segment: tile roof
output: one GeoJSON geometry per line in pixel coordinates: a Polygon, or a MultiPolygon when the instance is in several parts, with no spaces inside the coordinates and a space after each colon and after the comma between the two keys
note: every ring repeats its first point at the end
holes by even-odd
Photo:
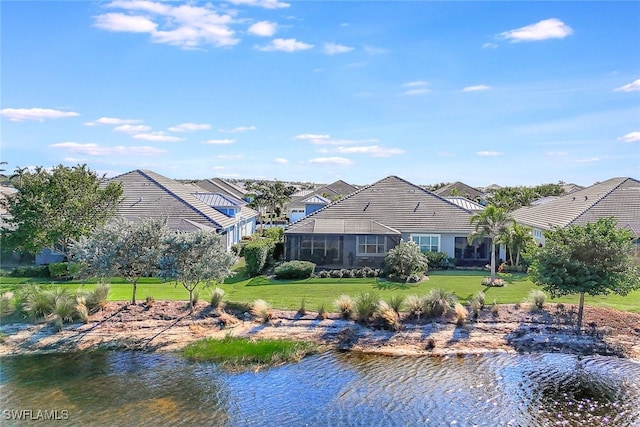
{"type": "Polygon", "coordinates": [[[225,181],[219,178],[213,178],[195,182],[195,185],[207,191],[207,192],[218,193],[232,197],[236,199],[243,200],[245,196],[244,190],[239,187],[235,185],[225,181]]]}
{"type": "Polygon", "coordinates": [[[129,218],[136,217],[154,217],[158,218],[165,217],[173,224],[186,220],[193,224],[220,229],[224,229],[233,225],[236,221],[217,211],[191,194],[193,188],[148,170],[135,170],[108,180],[121,183],[123,190],[123,198],[118,207],[118,215],[129,218]]]}
{"type": "Polygon", "coordinates": [[[318,188],[308,193],[304,196],[296,197],[298,196],[292,196],[290,201],[285,206],[286,210],[299,209],[305,209],[306,198],[316,195],[321,196],[325,194],[332,198],[337,196],[344,197],[358,190],[358,188],[341,180],[335,182],[318,188]]]}
{"type": "Polygon", "coordinates": [[[203,202],[212,207],[232,207],[234,208],[245,204],[243,201],[235,198],[218,193],[204,192],[194,192],[193,195],[194,196],[203,202]]]}
{"type": "Polygon", "coordinates": [[[554,226],[565,227],[572,225],[583,225],[594,222],[601,218],[613,216],[617,219],[620,226],[640,224],[640,181],[634,178],[620,177],[611,179],[536,206],[523,207],[513,212],[514,218],[520,223],[542,229],[549,229],[554,226]]]}
{"type": "Polygon", "coordinates": [[[429,230],[433,232],[454,232],[467,233],[472,232],[474,228],[470,223],[470,219],[474,212],[459,206],[435,194],[396,176],[390,176],[373,184],[366,186],[338,201],[334,202],[289,226],[285,232],[290,234],[299,233],[318,232],[315,224],[318,220],[325,232],[339,233],[344,231],[347,220],[362,221],[372,221],[395,231],[408,232],[429,230]]]}
{"type": "Polygon", "coordinates": [[[444,197],[448,197],[453,196],[454,188],[457,196],[468,196],[469,198],[476,199],[482,197],[483,193],[477,189],[457,180],[456,182],[448,184],[434,191],[434,193],[444,197]]]}

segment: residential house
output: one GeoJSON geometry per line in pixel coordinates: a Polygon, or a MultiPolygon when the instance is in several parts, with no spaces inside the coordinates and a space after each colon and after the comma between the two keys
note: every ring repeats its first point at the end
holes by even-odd
{"type": "Polygon", "coordinates": [[[639,240],[640,238],[640,183],[637,179],[625,177],[611,178],[605,181],[540,204],[520,208],[512,213],[517,222],[533,228],[533,236],[539,244],[544,244],[544,231],[549,230],[554,227],[567,227],[573,225],[583,225],[594,222],[601,218],[614,217],[617,221],[619,227],[630,229],[639,240]]]}
{"type": "Polygon", "coordinates": [[[484,239],[468,244],[467,236],[475,230],[469,219],[478,211],[465,208],[423,188],[395,176],[390,176],[363,188],[340,200],[336,201],[292,224],[285,231],[285,257],[289,260],[309,260],[324,268],[368,266],[380,267],[383,263],[386,253],[402,240],[414,240],[423,251],[444,252],[450,257],[457,259],[460,265],[486,265],[490,256],[490,239],[484,239]]]}
{"type": "Polygon", "coordinates": [[[194,184],[208,192],[215,193],[234,198],[246,202],[246,193],[244,189],[234,184],[219,178],[211,178],[213,179],[200,180],[195,182],[194,184]]]}
{"type": "Polygon", "coordinates": [[[456,182],[448,184],[435,190],[434,189],[434,193],[444,197],[461,196],[473,201],[478,202],[484,199],[484,193],[479,190],[464,183],[456,180],[456,182]]]}
{"type": "Polygon", "coordinates": [[[170,229],[185,231],[205,230],[224,234],[227,248],[241,240],[241,236],[254,234],[256,226],[257,212],[246,206],[245,202],[228,195],[212,192],[193,185],[186,185],[148,170],[135,170],[110,179],[121,184],[123,189],[123,198],[118,207],[117,215],[131,221],[135,221],[144,218],[165,218],[170,229]]]}
{"type": "Polygon", "coordinates": [[[315,209],[312,207],[307,207],[307,205],[316,205],[324,203],[318,199],[314,199],[314,196],[318,196],[325,200],[331,201],[339,199],[357,191],[358,187],[349,184],[342,180],[338,180],[330,184],[319,187],[312,191],[306,190],[295,194],[291,196],[291,200],[285,205],[285,210],[289,219],[289,223],[293,223],[308,215],[308,211],[315,209]]]}

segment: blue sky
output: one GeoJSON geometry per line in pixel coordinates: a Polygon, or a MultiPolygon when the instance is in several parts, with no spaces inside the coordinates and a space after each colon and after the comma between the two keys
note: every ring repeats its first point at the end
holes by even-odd
{"type": "Polygon", "coordinates": [[[438,2],[229,0],[225,2],[114,1],[3,1],[1,5],[1,156],[9,172],[18,167],[88,164],[91,169],[111,176],[144,167],[172,178],[255,178],[323,182],[342,179],[355,184],[367,184],[392,174],[419,184],[461,180],[471,185],[527,185],[563,181],[587,185],[616,176],[640,176],[640,2],[438,2]]]}

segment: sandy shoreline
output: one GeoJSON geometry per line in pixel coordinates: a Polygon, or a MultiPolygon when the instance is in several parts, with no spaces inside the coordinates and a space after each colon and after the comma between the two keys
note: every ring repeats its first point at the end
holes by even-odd
{"type": "Polygon", "coordinates": [[[109,303],[105,309],[91,316],[89,323],[65,325],[62,331],[56,332],[52,326],[46,323],[33,324],[19,323],[0,325],[4,340],[0,345],[0,356],[24,354],[59,353],[100,348],[123,350],[156,351],[179,351],[191,342],[208,337],[222,338],[228,335],[260,338],[285,338],[312,341],[325,347],[389,355],[428,355],[439,356],[473,354],[492,352],[561,352],[586,355],[598,354],[622,357],[640,362],[640,314],[600,308],[586,307],[584,321],[586,331],[581,335],[574,334],[569,322],[575,314],[576,307],[550,304],[541,312],[531,312],[527,308],[514,305],[500,305],[497,317],[488,309],[482,310],[478,319],[459,327],[450,319],[420,321],[404,319],[402,331],[394,332],[359,324],[353,321],[339,319],[336,314],[330,314],[327,319],[319,320],[316,313],[308,313],[303,316],[291,311],[275,311],[275,320],[266,324],[257,323],[243,312],[221,318],[204,303],[199,304],[192,315],[185,308],[184,302],[161,301],[148,308],[141,303],[134,306],[118,302],[109,303]]]}

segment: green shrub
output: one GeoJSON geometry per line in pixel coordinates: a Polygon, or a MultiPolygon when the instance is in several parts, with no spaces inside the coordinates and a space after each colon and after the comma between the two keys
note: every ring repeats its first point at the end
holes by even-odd
{"type": "Polygon", "coordinates": [[[414,273],[424,274],[428,268],[428,258],[420,251],[420,247],[415,242],[411,241],[402,241],[385,255],[385,267],[388,273],[394,273],[401,278],[405,278],[414,273]]]}
{"type": "Polygon", "coordinates": [[[270,227],[272,228],[267,228],[263,229],[262,235],[266,238],[271,240],[275,243],[282,242],[284,241],[284,228],[280,227],[270,227]]]}
{"type": "Polygon", "coordinates": [[[313,272],[315,268],[315,264],[311,262],[307,261],[289,261],[291,262],[286,262],[275,268],[275,275],[277,279],[305,279],[310,277],[313,272]]]}
{"type": "Polygon", "coordinates": [[[247,274],[251,277],[257,276],[262,272],[266,265],[267,259],[269,254],[272,250],[274,244],[271,240],[265,239],[258,240],[253,240],[244,247],[244,256],[246,263],[246,268],[247,274]]]}
{"type": "Polygon", "coordinates": [[[352,298],[348,295],[342,294],[334,301],[334,305],[340,314],[341,318],[347,319],[351,318],[354,310],[354,302],[352,298]]]}
{"type": "Polygon", "coordinates": [[[454,294],[439,288],[433,288],[423,297],[423,311],[426,317],[437,318],[452,310],[458,301],[454,294]]]}
{"type": "Polygon", "coordinates": [[[12,277],[24,277],[43,278],[50,277],[50,274],[48,266],[44,265],[42,266],[34,266],[18,267],[14,268],[10,275],[12,277]]]}
{"type": "Polygon", "coordinates": [[[369,320],[373,315],[375,311],[378,304],[379,298],[377,294],[373,292],[363,292],[356,296],[355,303],[355,310],[356,320],[360,322],[365,322],[369,320]]]}
{"type": "Polygon", "coordinates": [[[48,265],[48,268],[50,276],[55,279],[66,279],[70,276],[67,267],[68,263],[64,262],[58,263],[52,263],[48,265]]]}
{"type": "Polygon", "coordinates": [[[441,252],[424,252],[424,254],[428,260],[428,265],[430,269],[445,269],[450,267],[448,254],[441,252]]]}

